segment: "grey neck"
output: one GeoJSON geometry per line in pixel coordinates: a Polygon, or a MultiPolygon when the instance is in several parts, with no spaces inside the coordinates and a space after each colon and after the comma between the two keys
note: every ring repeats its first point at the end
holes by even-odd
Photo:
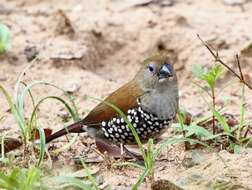
{"type": "Polygon", "coordinates": [[[165,88],[161,88],[164,90],[154,89],[152,90],[147,92],[142,96],[140,98],[141,104],[143,109],[148,112],[154,114],[161,120],[167,120],[175,117],[176,114],[178,109],[178,90],[177,85],[172,85],[165,88]]]}

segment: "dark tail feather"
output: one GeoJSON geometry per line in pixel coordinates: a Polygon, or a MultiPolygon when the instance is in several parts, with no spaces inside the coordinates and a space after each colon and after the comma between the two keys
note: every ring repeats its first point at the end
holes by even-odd
{"type": "Polygon", "coordinates": [[[82,121],[80,121],[75,123],[74,123],[58,131],[51,135],[46,138],[46,143],[48,143],[53,140],[69,133],[78,133],[85,132],[85,130],[83,128],[84,125],[82,121]]]}

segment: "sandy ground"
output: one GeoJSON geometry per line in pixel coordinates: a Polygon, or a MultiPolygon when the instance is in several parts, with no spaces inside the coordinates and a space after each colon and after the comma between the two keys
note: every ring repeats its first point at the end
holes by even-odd
{"type": "MultiPolygon", "coordinates": [[[[9,26],[12,36],[12,47],[7,55],[0,58],[0,82],[9,92],[13,93],[16,80],[20,72],[29,64],[27,58],[34,51],[38,52],[39,58],[26,73],[23,80],[28,83],[35,80],[50,82],[66,90],[73,92],[80,112],[84,115],[98,103],[89,99],[87,95],[103,98],[135,75],[143,59],[159,48],[167,48],[174,60],[179,79],[180,99],[180,105],[194,115],[199,115],[207,112],[207,107],[201,97],[198,90],[191,81],[196,79],[192,76],[191,70],[192,64],[200,64],[210,66],[214,60],[195,34],[198,34],[214,47],[218,48],[220,56],[231,66],[236,69],[234,55],[239,52],[244,74],[245,72],[250,80],[252,50],[247,48],[252,42],[252,20],[251,16],[252,6],[251,1],[237,6],[232,6],[225,4],[220,0],[206,0],[202,1],[190,0],[174,0],[172,4],[168,6],[153,3],[146,6],[137,5],[135,1],[70,0],[46,0],[42,1],[36,0],[0,0],[0,21],[9,26]]],[[[182,160],[195,154],[193,151],[185,152],[182,146],[175,146],[168,150],[163,159],[157,162],[156,171],[156,178],[168,179],[187,189],[207,189],[218,180],[225,181],[238,185],[237,189],[252,189],[251,179],[252,175],[252,151],[248,148],[240,155],[235,155],[223,151],[218,155],[212,152],[205,151],[197,153],[201,160],[194,166],[188,169],[182,165],[182,160]]],[[[233,80],[232,75],[226,73],[219,84],[218,106],[224,106],[227,112],[239,116],[240,93],[241,89],[237,80],[233,80]],[[228,87],[222,90],[229,83],[228,87]]],[[[129,189],[134,182],[139,171],[128,169],[116,169],[108,170],[102,162],[99,166],[105,183],[111,184],[114,189],[129,189]]],[[[43,127],[49,127],[55,130],[62,127],[62,117],[66,114],[58,102],[49,101],[41,105],[39,115],[43,127]]],[[[81,154],[88,154],[85,134],[82,135],[69,152],[64,152],[54,166],[56,171],[63,162],[73,164],[72,157],[81,154]]],[[[8,107],[4,98],[0,95],[0,114],[5,116],[0,129],[1,133],[7,131],[9,135],[18,135],[18,130],[13,119],[7,111],[8,107]]],[[[40,86],[33,87],[33,93],[37,100],[47,95],[56,95],[61,96],[62,92],[48,86],[40,86]]],[[[247,89],[246,94],[247,109],[252,110],[252,99],[251,92],[247,89]]],[[[149,183],[145,183],[140,189],[150,189],[149,183]]],[[[248,110],[246,117],[249,121],[252,115],[248,110]]],[[[31,105],[27,103],[27,115],[31,109],[31,105]]],[[[172,135],[168,132],[164,137],[172,135]]],[[[90,166],[97,167],[97,163],[90,166]]],[[[60,147],[60,142],[55,144],[60,147]]],[[[65,141],[64,137],[59,141],[65,141]]]]}

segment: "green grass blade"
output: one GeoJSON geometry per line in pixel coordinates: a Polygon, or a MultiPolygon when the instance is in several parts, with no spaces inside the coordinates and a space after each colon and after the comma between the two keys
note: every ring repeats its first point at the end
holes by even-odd
{"type": "MultiPolygon", "coordinates": [[[[35,115],[36,117],[36,112],[40,105],[45,101],[49,99],[51,99],[56,100],[60,102],[65,106],[67,110],[70,114],[74,121],[77,121],[78,118],[75,113],[76,113],[65,100],[59,97],[55,96],[49,96],[42,98],[35,106],[35,108],[33,109],[29,123],[31,123],[31,125],[34,121],[35,115]]],[[[54,153],[57,154],[62,151],[66,150],[67,149],[75,142],[77,138],[77,133],[72,140],[70,142],[59,149],[55,150],[54,153]]]]}
{"type": "Polygon", "coordinates": [[[135,183],[131,189],[134,190],[138,190],[139,188],[139,187],[144,180],[148,174],[149,173],[148,169],[145,169],[145,170],[139,177],[136,183],[136,185],[135,183]]]}
{"type": "Polygon", "coordinates": [[[39,143],[40,147],[40,151],[39,160],[37,164],[37,166],[40,166],[43,160],[45,152],[46,147],[45,146],[46,142],[45,141],[45,135],[44,130],[40,127],[36,129],[39,131],[40,141],[40,145],[39,143]]]}
{"type": "Polygon", "coordinates": [[[30,169],[23,171],[26,173],[23,175],[26,175],[26,179],[24,183],[23,184],[23,190],[33,190],[36,184],[36,183],[40,182],[40,170],[34,167],[32,168],[28,168],[30,169]]]}
{"type": "Polygon", "coordinates": [[[83,182],[84,181],[73,177],[65,176],[57,176],[59,177],[55,177],[55,180],[59,182],[67,184],[71,186],[77,187],[83,190],[94,190],[91,186],[83,182]]]}
{"type": "MultiPolygon", "coordinates": [[[[32,137],[30,136],[32,131],[33,126],[37,126],[37,122],[36,121],[37,121],[36,117],[36,113],[35,116],[33,117],[35,117],[34,121],[35,121],[35,124],[27,122],[29,123],[25,124],[27,125],[26,130],[27,139],[29,139],[32,137]]],[[[33,108],[34,109],[36,105],[35,100],[30,89],[28,89],[28,92],[32,102],[33,108]]],[[[23,84],[26,88],[27,86],[27,84],[26,83],[21,81],[20,84],[23,84]]]]}
{"type": "Polygon", "coordinates": [[[224,132],[226,133],[230,133],[231,131],[229,126],[226,121],[225,117],[223,117],[217,110],[212,107],[210,107],[214,115],[219,122],[223,127],[224,132]]]}
{"type": "Polygon", "coordinates": [[[11,111],[21,131],[22,135],[22,136],[26,141],[25,137],[26,139],[25,132],[25,122],[22,116],[21,116],[19,111],[13,102],[11,97],[8,93],[4,88],[4,87],[0,85],[0,90],[4,95],[11,109],[11,111]]]}
{"type": "Polygon", "coordinates": [[[166,147],[170,145],[179,143],[183,142],[187,142],[200,144],[204,146],[209,147],[208,145],[198,140],[196,140],[188,138],[172,138],[170,139],[169,139],[163,142],[159,147],[159,148],[156,149],[154,153],[154,158],[156,158],[166,147]]]}
{"type": "MultiPolygon", "coordinates": [[[[32,82],[33,83],[27,85],[22,91],[21,93],[20,91],[20,96],[18,93],[16,98],[18,99],[16,101],[17,107],[21,115],[22,116],[24,117],[24,102],[26,94],[29,93],[29,92],[33,86],[40,84],[48,84],[42,81],[36,81],[32,82]]],[[[24,120],[24,118],[22,119],[24,120]]]]}
{"type": "Polygon", "coordinates": [[[53,84],[48,83],[45,85],[48,85],[57,89],[63,92],[66,97],[67,95],[67,97],[69,101],[70,102],[71,102],[74,113],[75,111],[75,117],[77,117],[73,120],[78,121],[80,120],[80,118],[77,107],[74,100],[74,97],[63,89],[53,84]]]}
{"type": "Polygon", "coordinates": [[[153,171],[155,159],[154,156],[153,152],[154,154],[154,144],[153,139],[149,139],[147,145],[147,154],[146,152],[147,159],[147,163],[148,175],[152,177],[153,177],[154,172],[153,171]]]}
{"type": "Polygon", "coordinates": [[[74,121],[77,121],[77,118],[74,111],[65,100],[59,97],[55,96],[48,96],[43,98],[42,98],[37,104],[33,110],[31,115],[30,122],[31,123],[32,123],[36,114],[36,112],[41,103],[43,103],[45,100],[50,99],[58,100],[60,102],[64,105],[70,114],[74,121]]]}
{"type": "Polygon", "coordinates": [[[89,181],[91,182],[95,189],[95,190],[99,190],[99,188],[95,178],[91,175],[91,173],[89,169],[85,163],[82,159],[80,159],[81,161],[82,166],[84,167],[85,171],[88,176],[89,181]]]}
{"type": "Polygon", "coordinates": [[[22,78],[25,74],[26,72],[35,62],[36,61],[38,60],[38,57],[34,58],[36,59],[33,59],[31,63],[25,67],[21,73],[19,75],[16,83],[14,89],[14,101],[17,102],[17,96],[18,98],[20,84],[22,80],[22,78]]]}
{"type": "Polygon", "coordinates": [[[234,138],[234,136],[232,134],[228,133],[223,132],[225,133],[220,133],[215,135],[207,136],[208,137],[204,138],[204,141],[213,140],[211,139],[216,139],[217,137],[226,136],[234,138]]]}

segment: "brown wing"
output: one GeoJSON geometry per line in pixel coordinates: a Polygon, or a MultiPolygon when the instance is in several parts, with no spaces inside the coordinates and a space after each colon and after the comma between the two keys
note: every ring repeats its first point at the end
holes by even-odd
{"type": "MultiPolygon", "coordinates": [[[[121,87],[117,90],[108,96],[108,97],[104,100],[116,106],[125,113],[129,109],[135,107],[137,104],[137,98],[142,95],[142,91],[136,83],[134,79],[121,87]]],[[[83,120],[83,123],[90,124],[95,124],[103,122],[101,121],[105,121],[109,120],[117,115],[116,111],[107,105],[103,103],[99,103],[83,120]]]]}

